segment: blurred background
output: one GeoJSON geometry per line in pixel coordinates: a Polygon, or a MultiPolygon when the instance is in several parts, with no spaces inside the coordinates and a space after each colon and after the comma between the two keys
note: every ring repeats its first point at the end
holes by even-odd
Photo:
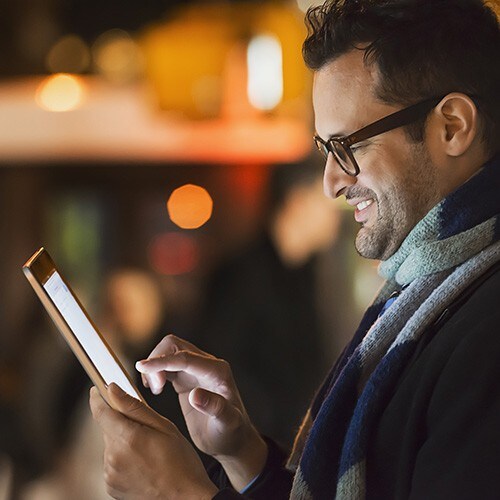
{"type": "MultiPolygon", "coordinates": [[[[90,383],[47,316],[20,269],[31,253],[43,245],[51,254],[101,330],[133,374],[133,361],[145,357],[164,335],[171,332],[230,362],[250,413],[260,430],[288,446],[315,389],[353,332],[364,309],[380,284],[374,263],[364,262],[354,251],[355,222],[345,204],[324,198],[321,182],[323,164],[312,149],[313,120],[310,100],[311,76],[302,63],[301,45],[306,33],[303,16],[311,1],[107,0],[0,0],[0,298],[0,498],[45,499],[106,499],[102,479],[102,442],[89,416],[87,397],[90,383]]],[[[143,391],[151,405],[184,429],[172,390],[156,398],[143,391]]]]}

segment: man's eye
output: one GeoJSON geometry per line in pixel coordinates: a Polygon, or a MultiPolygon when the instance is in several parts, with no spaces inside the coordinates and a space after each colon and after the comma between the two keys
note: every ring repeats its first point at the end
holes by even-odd
{"type": "Polygon", "coordinates": [[[363,152],[363,150],[365,150],[369,144],[369,142],[365,142],[361,143],[358,143],[352,146],[350,146],[351,151],[353,154],[357,152],[363,152]]]}

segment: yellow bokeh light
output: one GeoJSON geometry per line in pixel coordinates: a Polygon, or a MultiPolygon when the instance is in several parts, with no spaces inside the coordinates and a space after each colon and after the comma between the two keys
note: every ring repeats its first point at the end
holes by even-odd
{"type": "Polygon", "coordinates": [[[92,47],[92,51],[95,63],[99,72],[110,81],[120,84],[129,82],[134,80],[141,74],[143,67],[143,56],[137,44],[127,32],[117,29],[112,29],[99,36],[92,47]]]}
{"type": "Polygon", "coordinates": [[[167,203],[167,207],[170,218],[175,224],[184,229],[195,229],[200,227],[208,221],[212,215],[213,205],[213,201],[209,193],[202,187],[191,184],[187,184],[173,191],[167,203]]]}
{"type": "Polygon", "coordinates": [[[64,112],[74,110],[81,106],[83,102],[85,90],[81,81],[77,76],[66,74],[57,74],[44,79],[37,89],[35,98],[38,105],[43,109],[54,112],[64,112]]]}
{"type": "Polygon", "coordinates": [[[87,45],[81,38],[76,35],[67,35],[60,38],[52,47],[46,57],[46,65],[48,70],[54,73],[83,73],[89,68],[90,62],[90,51],[87,45]]]}

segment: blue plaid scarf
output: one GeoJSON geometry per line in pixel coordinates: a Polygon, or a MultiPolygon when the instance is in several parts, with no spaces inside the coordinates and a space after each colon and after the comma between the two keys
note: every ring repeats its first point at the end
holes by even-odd
{"type": "Polygon", "coordinates": [[[387,280],[371,306],[367,310],[353,339],[320,390],[307,414],[296,440],[288,466],[296,472],[291,494],[292,499],[363,499],[365,495],[365,458],[368,439],[377,422],[376,417],[389,401],[401,373],[422,335],[437,319],[443,310],[452,304],[460,294],[500,258],[500,157],[497,155],[466,183],[439,203],[415,226],[396,253],[380,265],[379,272],[387,280]],[[381,311],[388,298],[404,285],[404,290],[394,304],[381,315],[381,311]]]}

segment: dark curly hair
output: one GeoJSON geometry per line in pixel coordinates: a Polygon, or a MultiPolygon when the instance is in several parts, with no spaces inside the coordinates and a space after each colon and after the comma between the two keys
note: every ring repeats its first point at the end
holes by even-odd
{"type": "MultiPolygon", "coordinates": [[[[309,34],[303,45],[303,57],[309,68],[316,70],[353,49],[365,50],[365,64],[377,64],[381,77],[381,82],[375,90],[377,98],[386,103],[407,106],[420,100],[452,92],[461,92],[473,97],[482,119],[481,131],[483,140],[489,152],[495,153],[499,150],[500,94],[500,33],[498,19],[492,9],[483,0],[329,0],[320,6],[309,9],[306,16],[309,34]]],[[[425,123],[425,119],[406,128],[412,141],[423,141],[425,123]]]]}

